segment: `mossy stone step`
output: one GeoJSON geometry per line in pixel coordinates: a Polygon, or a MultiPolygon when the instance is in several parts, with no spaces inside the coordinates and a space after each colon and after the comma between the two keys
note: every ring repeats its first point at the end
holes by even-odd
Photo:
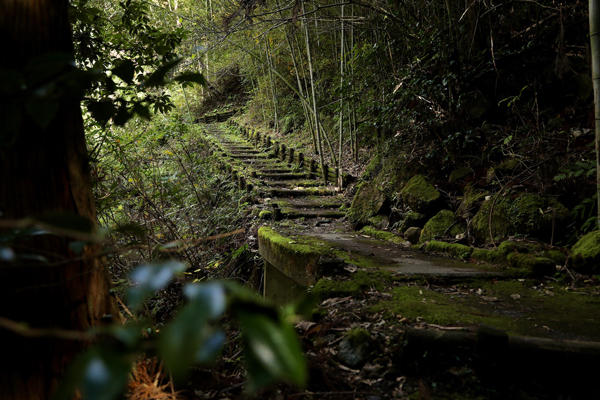
{"type": "Polygon", "coordinates": [[[290,168],[284,167],[286,168],[267,168],[261,169],[260,174],[283,174],[294,173],[295,170],[290,168]]]}
{"type": "Polygon", "coordinates": [[[289,180],[306,179],[310,178],[310,174],[306,173],[293,172],[277,173],[271,173],[259,172],[258,177],[270,180],[278,181],[289,180]]]}
{"type": "Polygon", "coordinates": [[[309,188],[320,187],[323,183],[316,180],[282,180],[278,181],[272,180],[263,180],[262,183],[266,186],[272,187],[293,188],[309,188]]]}
{"type": "Polygon", "coordinates": [[[327,208],[332,209],[330,208],[339,209],[343,204],[343,199],[339,196],[316,196],[312,197],[289,198],[277,198],[271,199],[271,203],[276,203],[281,208],[287,207],[304,208],[321,208],[319,209],[327,208]]]}
{"type": "Polygon", "coordinates": [[[258,154],[260,153],[255,154],[247,153],[230,153],[230,157],[237,159],[247,160],[264,159],[268,159],[268,156],[264,154],[258,154]]]}
{"type": "Polygon", "coordinates": [[[344,212],[339,210],[322,208],[301,208],[288,207],[284,208],[281,208],[281,214],[284,218],[288,219],[309,218],[330,218],[334,219],[341,218],[345,216],[344,212]]]}
{"type": "Polygon", "coordinates": [[[267,191],[271,197],[292,197],[315,196],[329,196],[337,194],[336,190],[332,188],[326,188],[317,187],[313,188],[294,189],[282,188],[271,188],[267,189],[267,191]]]}

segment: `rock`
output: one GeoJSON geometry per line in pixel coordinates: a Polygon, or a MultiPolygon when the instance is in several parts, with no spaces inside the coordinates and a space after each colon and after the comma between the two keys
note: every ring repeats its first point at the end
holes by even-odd
{"type": "Polygon", "coordinates": [[[419,240],[421,233],[421,228],[412,226],[414,227],[410,227],[404,232],[404,236],[410,243],[414,244],[417,244],[419,240]]]}
{"type": "Polygon", "coordinates": [[[516,198],[512,203],[509,209],[509,213],[510,221],[515,232],[540,239],[549,240],[552,234],[553,219],[555,230],[555,238],[558,236],[559,228],[563,226],[569,217],[569,212],[567,208],[555,199],[545,197],[532,193],[524,193],[516,198]]]}
{"type": "Polygon", "coordinates": [[[573,261],[573,265],[576,270],[586,273],[600,273],[600,231],[595,231],[587,234],[580,238],[571,249],[571,253],[573,261]]]}
{"type": "Polygon", "coordinates": [[[480,205],[485,199],[488,192],[482,190],[474,189],[472,186],[468,185],[465,188],[463,197],[461,202],[455,214],[463,218],[469,218],[473,216],[478,210],[480,205]]]}
{"type": "Polygon", "coordinates": [[[354,328],[347,332],[339,345],[338,352],[338,357],[342,363],[351,368],[359,368],[367,362],[373,350],[373,341],[368,331],[361,328],[354,328]]]}
{"type": "Polygon", "coordinates": [[[369,222],[369,218],[379,213],[385,202],[385,194],[372,182],[364,182],[359,185],[358,190],[353,200],[347,215],[349,220],[355,227],[359,227],[365,225],[369,222]]]}
{"type": "Polygon", "coordinates": [[[468,177],[468,176],[472,175],[474,171],[471,167],[466,166],[462,166],[452,171],[449,176],[448,181],[450,183],[454,183],[468,177]]]}
{"type": "Polygon", "coordinates": [[[500,197],[495,200],[491,199],[483,202],[480,208],[473,218],[471,225],[473,237],[480,243],[491,243],[490,232],[490,224],[491,226],[491,231],[494,241],[499,241],[509,235],[512,231],[510,221],[507,215],[509,211],[509,203],[507,199],[500,197]],[[491,214],[491,225],[490,222],[490,212],[491,214]]]}
{"type": "Polygon", "coordinates": [[[426,213],[432,210],[434,204],[440,200],[441,196],[440,192],[430,183],[427,180],[423,175],[415,175],[409,180],[400,192],[400,195],[404,203],[414,211],[422,213],[426,213]]]}
{"type": "Polygon", "coordinates": [[[273,216],[273,212],[269,210],[261,210],[258,216],[259,216],[260,219],[271,219],[273,216]]]}
{"type": "Polygon", "coordinates": [[[402,217],[401,222],[397,223],[398,229],[401,233],[411,227],[417,227],[421,228],[427,220],[427,216],[424,214],[412,211],[405,213],[402,217]]]}
{"type": "Polygon", "coordinates": [[[551,275],[556,272],[555,262],[549,258],[533,255],[535,254],[524,254],[516,252],[508,254],[507,259],[511,267],[522,270],[527,275],[538,277],[551,275]]]}
{"type": "Polygon", "coordinates": [[[382,215],[376,215],[368,219],[369,224],[376,228],[377,229],[386,229],[389,225],[389,220],[386,216],[382,215]]]}
{"type": "Polygon", "coordinates": [[[431,252],[443,253],[451,257],[460,259],[465,260],[469,259],[473,250],[471,247],[462,244],[454,243],[450,243],[433,240],[430,241],[425,244],[425,250],[431,252]]]}
{"type": "Polygon", "coordinates": [[[441,210],[425,224],[420,236],[419,242],[422,243],[429,240],[441,237],[451,237],[453,238],[460,233],[464,232],[465,228],[462,224],[457,222],[455,215],[451,210],[441,210]]]}

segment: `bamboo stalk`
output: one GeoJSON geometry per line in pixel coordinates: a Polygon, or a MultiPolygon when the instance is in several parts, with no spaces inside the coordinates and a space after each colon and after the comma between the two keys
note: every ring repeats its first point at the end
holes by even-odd
{"type": "Polygon", "coordinates": [[[595,123],[595,140],[596,162],[596,188],[598,212],[597,217],[597,227],[600,228],[600,30],[600,7],[599,0],[589,0],[589,13],[590,35],[591,54],[592,74],[594,97],[595,123]]]}

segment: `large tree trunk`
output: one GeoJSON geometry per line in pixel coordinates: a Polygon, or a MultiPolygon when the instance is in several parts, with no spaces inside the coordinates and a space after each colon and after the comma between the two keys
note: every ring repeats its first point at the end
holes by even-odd
{"type": "Polygon", "coordinates": [[[595,124],[595,139],[596,161],[596,183],[597,205],[598,210],[597,215],[597,229],[600,229],[600,5],[598,0],[589,0],[589,13],[590,35],[592,67],[592,74],[594,94],[595,124]]]}
{"type": "MultiPolygon", "coordinates": [[[[23,119],[14,133],[4,130],[6,121],[2,121],[4,139],[0,151],[0,218],[5,221],[38,216],[53,212],[67,212],[85,217],[95,224],[96,218],[90,183],[79,97],[65,95],[54,100],[58,107],[51,122],[43,129],[22,110],[23,119]]],[[[56,328],[74,330],[83,330],[97,324],[103,317],[116,311],[108,294],[108,279],[98,260],[91,256],[95,249],[87,248],[80,260],[69,249],[68,240],[57,236],[40,235],[13,244],[16,253],[42,254],[48,259],[47,263],[32,261],[0,262],[0,317],[27,323],[31,328],[56,328]]],[[[68,1],[34,0],[2,0],[0,10],[0,51],[2,55],[1,68],[23,73],[35,58],[37,67],[44,66],[44,56],[53,52],[72,54],[71,34],[67,14],[68,1]]],[[[5,399],[44,399],[49,397],[75,354],[82,349],[82,343],[52,338],[25,338],[0,327],[0,398],[5,399]]],[[[17,99],[3,97],[0,106],[5,109],[17,99]]]]}

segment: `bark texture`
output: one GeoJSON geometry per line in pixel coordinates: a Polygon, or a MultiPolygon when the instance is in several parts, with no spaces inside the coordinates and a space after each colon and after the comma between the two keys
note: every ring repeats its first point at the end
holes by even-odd
{"type": "MultiPolygon", "coordinates": [[[[91,190],[86,148],[79,99],[73,90],[54,99],[57,108],[51,121],[44,129],[25,110],[26,100],[73,66],[67,65],[51,77],[36,80],[35,66],[43,68],[51,53],[73,54],[68,17],[68,2],[64,0],[1,0],[0,5],[0,51],[3,55],[0,68],[24,74],[29,86],[21,96],[1,94],[0,105],[4,110],[10,105],[21,114],[22,119],[16,131],[4,131],[0,151],[0,219],[14,220],[26,217],[38,217],[51,212],[70,213],[86,217],[95,224],[96,216],[91,190]]],[[[0,317],[27,323],[30,327],[83,330],[99,323],[103,317],[116,311],[108,294],[108,281],[104,270],[97,259],[90,257],[95,250],[88,247],[80,258],[69,250],[69,240],[57,236],[41,235],[19,241],[14,246],[16,253],[43,254],[49,262],[24,261],[0,264],[0,317]]],[[[49,399],[72,357],[86,344],[52,338],[25,338],[0,328],[0,395],[1,399],[49,399]]]]}

